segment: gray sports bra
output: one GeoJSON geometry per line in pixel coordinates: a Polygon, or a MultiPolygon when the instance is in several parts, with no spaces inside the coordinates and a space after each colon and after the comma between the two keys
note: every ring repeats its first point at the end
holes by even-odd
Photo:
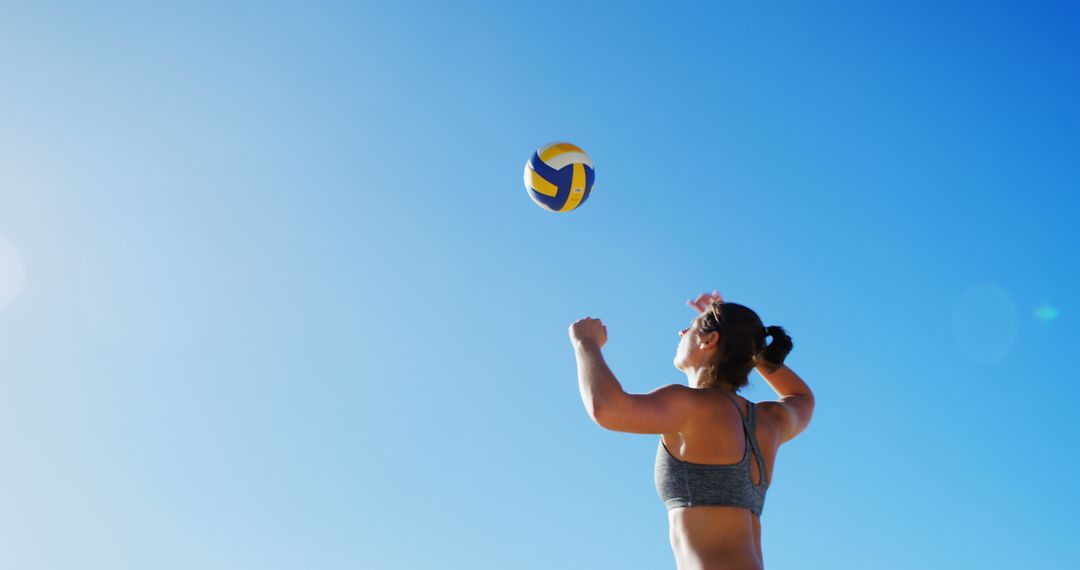
{"type": "Polygon", "coordinates": [[[739,410],[746,436],[746,450],[741,461],[734,464],[701,464],[681,461],[672,456],[661,439],[656,458],[654,474],[657,490],[667,509],[700,506],[733,506],[746,508],[760,517],[763,507],[768,482],[765,477],[765,463],[755,436],[756,418],[756,404],[749,402],[748,414],[744,417],[738,402],[730,395],[725,392],[739,410]],[[750,459],[751,452],[756,459],[761,480],[756,486],[752,481],[750,459]]]}

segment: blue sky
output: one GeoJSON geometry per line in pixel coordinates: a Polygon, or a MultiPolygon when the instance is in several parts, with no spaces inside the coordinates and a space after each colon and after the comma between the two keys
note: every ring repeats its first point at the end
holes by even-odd
{"type": "MultiPolygon", "coordinates": [[[[788,361],[817,393],[818,409],[809,430],[781,450],[763,517],[763,549],[768,568],[1076,568],[1077,397],[1070,359],[1080,348],[1076,220],[1080,136],[1080,10],[1066,2],[769,3],[625,4],[199,3],[175,6],[110,3],[7,5],[0,31],[0,568],[672,568],[665,512],[651,481],[657,437],[607,432],[590,423],[581,405],[566,327],[581,316],[601,317],[608,326],[607,360],[628,392],[686,380],[671,365],[679,331],[692,316],[684,300],[713,287],[788,329],[797,346],[788,361]],[[534,205],[521,185],[521,169],[534,148],[558,139],[582,145],[597,166],[594,194],[575,212],[554,215],[534,205]]],[[[769,400],[773,392],[755,375],[746,397],[769,400]]]]}

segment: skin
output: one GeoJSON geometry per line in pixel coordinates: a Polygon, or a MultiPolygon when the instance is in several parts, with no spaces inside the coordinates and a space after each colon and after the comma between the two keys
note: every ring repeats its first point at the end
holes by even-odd
{"type": "MultiPolygon", "coordinates": [[[[728,387],[709,387],[705,385],[707,364],[716,360],[720,338],[718,332],[702,333],[701,328],[703,313],[714,302],[724,302],[716,291],[711,294],[703,293],[687,303],[698,313],[686,328],[679,331],[679,342],[673,362],[676,368],[686,374],[687,384],[669,384],[646,394],[627,394],[604,361],[601,350],[607,339],[607,329],[600,320],[586,317],[573,323],[568,330],[578,364],[579,387],[584,405],[592,420],[605,429],[631,433],[658,434],[669,451],[678,459],[695,463],[716,464],[737,463],[743,456],[746,444],[739,411],[721,391],[726,391],[738,402],[743,414],[747,413],[748,402],[728,387]]],[[[738,507],[696,506],[668,510],[669,537],[678,570],[696,570],[763,569],[760,520],[747,509],[738,507]]],[[[755,432],[764,459],[766,481],[772,481],[772,470],[779,447],[805,429],[812,415],[814,404],[813,394],[800,377],[784,365],[774,369],[758,367],[758,371],[778,395],[778,400],[758,402],[758,420],[755,432]]],[[[756,461],[751,460],[751,475],[755,483],[760,480],[756,461]]]]}

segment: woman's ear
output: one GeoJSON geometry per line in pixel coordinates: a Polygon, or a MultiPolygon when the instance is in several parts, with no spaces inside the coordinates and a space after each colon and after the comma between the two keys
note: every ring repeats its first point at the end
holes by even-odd
{"type": "Polygon", "coordinates": [[[713,331],[700,336],[699,347],[704,350],[718,345],[720,338],[719,332],[713,331]]]}

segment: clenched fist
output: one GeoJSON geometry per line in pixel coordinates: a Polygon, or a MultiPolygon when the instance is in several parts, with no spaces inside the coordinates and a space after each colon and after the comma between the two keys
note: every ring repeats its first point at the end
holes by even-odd
{"type": "Polygon", "coordinates": [[[589,317],[585,317],[574,322],[569,328],[569,334],[572,344],[579,345],[594,341],[598,347],[602,347],[606,343],[607,337],[606,326],[603,325],[600,319],[594,319],[589,317]]]}

